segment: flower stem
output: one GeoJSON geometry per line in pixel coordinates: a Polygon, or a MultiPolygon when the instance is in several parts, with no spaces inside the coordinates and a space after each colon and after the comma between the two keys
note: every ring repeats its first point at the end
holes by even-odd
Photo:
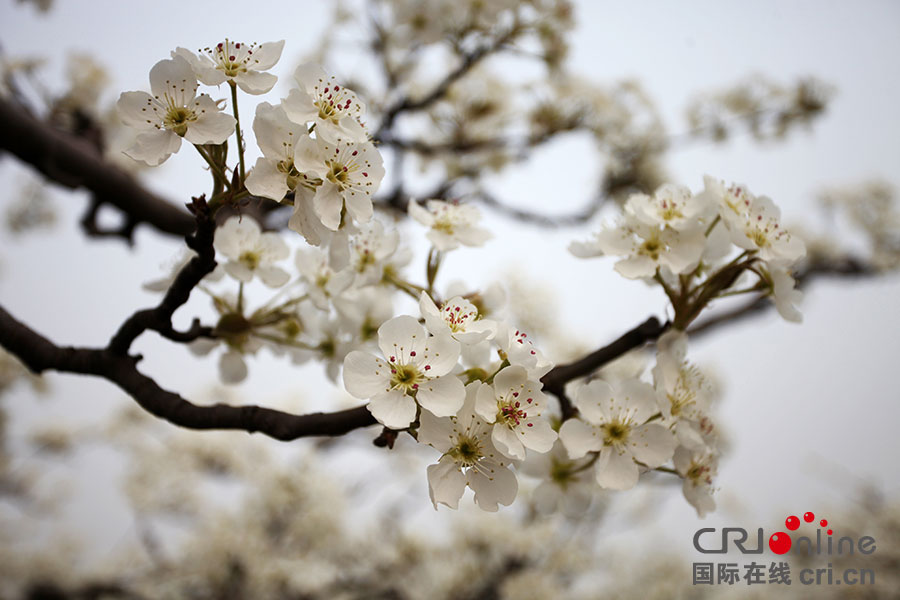
{"type": "Polygon", "coordinates": [[[224,183],[225,187],[230,190],[231,186],[230,182],[222,169],[212,158],[203,146],[195,144],[194,145],[198,152],[210,168],[217,183],[219,182],[224,183]]]}
{"type": "Polygon", "coordinates": [[[239,157],[239,170],[241,182],[243,183],[245,179],[245,167],[244,152],[238,107],[237,92],[237,87],[233,80],[229,80],[229,84],[231,88],[233,114],[235,118],[236,124],[235,128],[236,130],[237,145],[239,157]]]}

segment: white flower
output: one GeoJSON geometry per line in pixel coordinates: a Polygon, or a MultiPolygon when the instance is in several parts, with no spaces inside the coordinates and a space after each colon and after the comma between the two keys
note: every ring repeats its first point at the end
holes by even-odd
{"type": "Polygon", "coordinates": [[[291,120],[304,125],[310,122],[314,123],[316,136],[333,144],[344,142],[366,142],[367,133],[361,119],[365,111],[365,106],[354,93],[337,83],[334,77],[330,77],[318,66],[311,64],[304,64],[299,66],[295,72],[295,77],[301,89],[292,89],[287,98],[283,102],[284,109],[291,120]]]}
{"type": "Polygon", "coordinates": [[[354,275],[350,270],[346,269],[335,271],[331,266],[327,256],[324,252],[313,249],[298,249],[295,256],[295,264],[301,278],[308,283],[307,292],[312,301],[320,310],[329,310],[330,301],[346,290],[353,283],[354,275]]]}
{"type": "Polygon", "coordinates": [[[474,408],[481,382],[474,382],[465,387],[465,402],[457,415],[446,418],[438,418],[426,412],[421,414],[417,441],[430,445],[443,454],[437,463],[427,468],[430,496],[436,510],[439,503],[457,510],[459,501],[467,486],[473,490],[475,503],[485,511],[496,512],[500,505],[510,505],[515,499],[518,489],[518,483],[514,473],[509,468],[509,461],[493,445],[490,438],[492,426],[477,415],[474,408]]]}
{"type": "Polygon", "coordinates": [[[220,317],[216,327],[216,338],[200,338],[188,344],[189,350],[196,355],[203,356],[208,354],[214,349],[220,346],[225,347],[225,351],[219,358],[219,371],[221,380],[227,384],[234,384],[239,383],[247,377],[248,371],[244,356],[254,354],[263,346],[263,342],[253,335],[253,330],[249,323],[240,313],[237,309],[237,299],[232,296],[214,298],[214,305],[220,317]]]}
{"type": "Polygon", "coordinates": [[[538,512],[545,515],[560,511],[567,516],[573,518],[583,517],[594,497],[594,487],[586,469],[582,468],[584,461],[580,462],[570,459],[561,441],[557,441],[549,453],[531,453],[521,466],[520,471],[525,474],[543,480],[532,494],[532,499],[538,512]]]}
{"type": "Polygon", "coordinates": [[[606,255],[622,256],[626,257],[615,264],[615,270],[628,279],[649,278],[654,276],[658,268],[667,268],[676,274],[685,273],[696,267],[706,245],[706,239],[702,228],[692,230],[678,231],[667,226],[662,228],[657,225],[650,225],[627,213],[617,227],[607,228],[596,234],[593,240],[586,242],[573,242],[569,248],[573,255],[582,258],[606,255]]]}
{"type": "Polygon", "coordinates": [[[600,452],[595,468],[596,480],[601,487],[619,490],[631,489],[638,482],[639,470],[636,460],[650,468],[656,468],[671,459],[677,443],[670,431],[660,424],[646,422],[657,412],[656,395],[652,387],[645,383],[635,380],[627,381],[615,388],[600,380],[594,380],[580,389],[576,397],[576,405],[583,420],[569,419],[561,427],[559,435],[572,459],[582,458],[588,452],[600,452]]]}
{"type": "Polygon", "coordinates": [[[765,261],[788,265],[803,257],[806,253],[805,246],[800,238],[793,236],[780,225],[780,211],[771,199],[764,196],[756,197],[744,186],[733,185],[727,189],[722,182],[708,176],[704,179],[706,187],[702,195],[714,200],[720,207],[719,212],[731,235],[732,243],[745,250],[758,251],[758,257],[765,261]]]}
{"type": "Polygon", "coordinates": [[[264,102],[257,106],[253,127],[257,142],[263,153],[247,177],[246,182],[247,189],[254,195],[281,201],[289,190],[293,190],[304,181],[304,176],[295,167],[295,155],[306,156],[306,163],[319,151],[316,144],[307,134],[305,127],[289,120],[281,107],[264,102]]]}
{"type": "Polygon", "coordinates": [[[419,306],[427,328],[433,335],[449,335],[461,343],[469,345],[493,338],[497,330],[497,324],[493,320],[481,319],[477,308],[469,301],[459,296],[455,296],[446,302],[438,309],[431,297],[423,291],[420,296],[419,306]]]}
{"type": "Polygon", "coordinates": [[[359,288],[334,300],[334,305],[345,324],[345,329],[351,332],[358,339],[365,342],[376,339],[378,328],[393,316],[392,292],[386,288],[371,286],[359,288]]]}
{"type": "Polygon", "coordinates": [[[224,268],[226,272],[237,280],[243,282],[250,282],[254,275],[258,275],[265,285],[274,288],[284,285],[290,277],[287,272],[273,264],[288,257],[290,253],[288,247],[277,233],[262,233],[257,222],[251,218],[244,218],[233,216],[216,230],[214,244],[215,250],[229,259],[224,268]]]}
{"type": "Polygon", "coordinates": [[[553,363],[545,358],[540,350],[536,348],[525,332],[506,324],[502,324],[495,339],[511,365],[523,366],[527,371],[529,376],[532,380],[539,380],[553,367],[553,363]]]}
{"type": "Polygon", "coordinates": [[[664,184],[655,191],[653,197],[642,194],[635,194],[629,197],[624,207],[625,211],[639,221],[649,225],[663,225],[677,231],[695,230],[704,224],[711,208],[711,204],[706,197],[693,195],[689,189],[683,186],[672,184],[664,184]]]}
{"type": "Polygon", "coordinates": [[[726,222],[745,217],[749,214],[750,207],[755,197],[750,194],[746,186],[734,184],[726,188],[724,182],[708,175],[704,175],[704,191],[700,194],[719,207],[719,213],[726,222]]]}
{"type": "Polygon", "coordinates": [[[263,72],[274,66],[281,57],[284,41],[264,43],[260,45],[233,42],[227,39],[223,42],[219,42],[214,48],[204,48],[199,56],[184,48],[178,47],[171,56],[181,56],[190,63],[199,80],[206,85],[218,85],[226,81],[232,81],[248,94],[257,95],[269,92],[277,81],[277,76],[263,72]]]}
{"type": "Polygon", "coordinates": [[[541,419],[541,414],[549,399],[540,391],[542,384],[529,379],[527,371],[519,366],[508,366],[496,374],[492,384],[485,384],[479,388],[475,407],[478,414],[486,421],[493,424],[491,439],[494,445],[505,455],[514,459],[525,459],[525,447],[537,452],[544,453],[550,450],[557,436],[546,419],[541,419]]]}
{"type": "Polygon", "coordinates": [[[707,452],[692,452],[683,446],[679,446],[674,453],[674,467],[683,478],[683,493],[688,502],[694,506],[701,519],[709,512],[715,510],[713,479],[717,473],[718,461],[717,455],[707,452]]]}
{"type": "Polygon", "coordinates": [[[490,232],[476,225],[481,217],[477,208],[471,205],[452,203],[436,200],[428,200],[424,208],[412,199],[408,206],[409,215],[423,225],[430,228],[426,236],[438,251],[447,251],[455,249],[462,245],[475,247],[482,246],[491,236],[490,232]]]}
{"type": "Polygon", "coordinates": [[[160,164],[180,148],[182,136],[193,144],[222,144],[235,129],[235,121],[233,117],[220,111],[216,103],[206,94],[196,95],[198,84],[190,65],[183,57],[176,56],[172,59],[159,61],[150,71],[150,81],[152,96],[144,92],[123,92],[117,103],[118,112],[124,123],[144,132],[138,135],[134,145],[124,152],[130,157],[152,166],[160,164]]]}
{"type": "Polygon", "coordinates": [[[687,343],[687,335],[683,332],[671,329],[661,336],[657,343],[657,364],[653,370],[654,383],[658,394],[660,410],[664,419],[671,424],[679,443],[692,449],[706,449],[703,431],[710,405],[710,391],[708,383],[698,368],[686,361],[687,343]]]}
{"type": "Polygon", "coordinates": [[[463,383],[450,373],[457,363],[459,356],[459,344],[450,338],[430,336],[414,317],[402,315],[385,322],[378,330],[378,343],[385,360],[361,351],[350,352],[345,359],[343,376],[346,390],[358,399],[371,399],[368,409],[379,422],[393,429],[405,429],[416,419],[417,405],[438,416],[455,415],[462,405],[465,397],[463,383]]]}
{"type": "Polygon", "coordinates": [[[317,151],[306,155],[301,162],[300,157],[295,156],[295,163],[299,172],[321,180],[316,187],[312,202],[315,213],[325,227],[334,231],[341,226],[343,208],[358,223],[368,222],[373,214],[371,195],[377,190],[384,175],[383,160],[373,143],[354,144],[350,143],[342,143],[334,144],[324,141],[321,137],[316,139],[317,151]]]}
{"type": "MultiPolygon", "coordinates": [[[[357,285],[370,285],[377,284],[383,279],[385,268],[396,253],[399,242],[399,234],[395,229],[385,232],[383,225],[377,221],[372,221],[371,223],[360,227],[358,233],[349,240],[348,259],[349,266],[357,275],[357,285]]],[[[332,242],[332,249],[336,245],[332,242]]]]}
{"type": "MultiPolygon", "coordinates": [[[[320,311],[310,304],[305,303],[300,306],[299,311],[304,328],[302,335],[302,341],[313,348],[312,354],[325,363],[326,375],[333,381],[337,381],[340,369],[353,347],[352,342],[345,333],[343,328],[344,319],[334,318],[327,312],[320,311]]],[[[294,362],[299,364],[309,357],[309,351],[297,349],[294,353],[294,362]]]]}

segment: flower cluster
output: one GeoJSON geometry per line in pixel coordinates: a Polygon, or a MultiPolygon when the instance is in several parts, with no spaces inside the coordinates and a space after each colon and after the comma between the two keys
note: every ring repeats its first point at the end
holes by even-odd
{"type": "Polygon", "coordinates": [[[289,223],[290,228],[302,234],[312,245],[320,245],[351,218],[358,224],[369,222],[373,214],[372,197],[384,176],[383,161],[375,146],[370,142],[363,121],[365,106],[352,91],[344,87],[318,67],[306,63],[295,71],[297,85],[279,105],[260,103],[253,126],[258,144],[263,153],[246,179],[247,189],[255,195],[293,203],[294,211],[289,223]]]}
{"type": "Polygon", "coordinates": [[[745,186],[733,184],[729,186],[707,175],[704,190],[696,195],[684,186],[664,184],[653,195],[633,194],[625,204],[622,218],[613,226],[606,226],[589,241],[571,243],[570,252],[581,258],[606,255],[621,256],[614,269],[627,278],[659,282],[674,305],[676,327],[683,330],[711,300],[720,297],[752,292],[764,292],[773,296],[778,312],[788,321],[799,321],[801,316],[795,306],[801,295],[795,288],[790,269],[806,254],[802,239],[791,235],[780,223],[780,211],[769,197],[753,195],[745,186]],[[747,286],[746,275],[757,281],[747,286]]]}
{"type": "MultiPolygon", "coordinates": [[[[609,490],[634,488],[643,472],[661,469],[684,479],[684,494],[702,516],[714,508],[713,487],[719,452],[710,413],[712,392],[701,372],[686,360],[686,328],[716,298],[749,292],[773,295],[780,314],[799,321],[791,268],[804,254],[804,245],[781,227],[779,210],[770,199],[708,177],[701,194],[671,183],[660,186],[653,195],[634,194],[625,202],[622,218],[587,242],[571,244],[575,256],[617,255],[615,269],[625,277],[657,283],[666,291],[675,314],[670,329],[658,340],[655,366],[646,378],[639,371],[616,377],[597,374],[570,387],[574,408],[558,390],[559,403],[544,392],[542,380],[553,366],[527,335],[503,317],[492,289],[479,292],[435,284],[443,260],[459,246],[479,247],[491,237],[476,206],[438,199],[408,202],[408,216],[428,229],[424,234],[431,244],[422,285],[409,281],[403,272],[411,257],[395,231],[374,218],[372,198],[384,175],[382,159],[365,128],[365,106],[355,93],[314,65],[301,65],[295,73],[296,86],[278,104],[258,103],[253,128],[262,157],[245,173],[243,137],[238,120],[238,90],[257,96],[271,90],[276,78],[267,72],[280,58],[284,42],[248,45],[227,40],[196,55],[181,47],[151,69],[151,94],[129,91],[118,100],[121,118],[141,131],[129,155],[152,165],[164,161],[187,138],[207,162],[215,182],[208,207],[227,207],[236,214],[219,220],[213,244],[220,266],[197,287],[210,295],[219,320],[191,344],[200,355],[220,348],[219,368],[224,383],[239,383],[249,375],[246,358],[264,348],[297,364],[314,358],[388,430],[403,431],[441,454],[426,471],[432,502],[456,508],[466,488],[472,488],[476,505],[489,512],[514,502],[520,473],[540,478],[536,507],[576,512],[589,505],[594,483],[609,490]],[[307,242],[296,248],[241,209],[248,195],[293,205],[289,226],[307,242]],[[230,86],[233,116],[221,112],[222,103],[196,92],[200,84],[230,86]],[[416,301],[416,313],[395,315],[395,297],[399,292],[416,301]],[[251,285],[271,292],[269,300],[251,310],[248,299],[251,285]],[[236,131],[238,158],[229,166],[227,138],[236,131]],[[227,274],[228,290],[215,289],[227,274]]],[[[504,120],[502,91],[488,85],[482,95],[467,96],[463,87],[449,95],[460,104],[482,97],[481,105],[468,107],[478,118],[504,120]]],[[[164,292],[175,279],[175,275],[147,285],[147,289],[164,292]]],[[[472,3],[472,16],[496,17],[480,3],[472,3]]],[[[513,10],[514,2],[490,9],[513,10]]]]}

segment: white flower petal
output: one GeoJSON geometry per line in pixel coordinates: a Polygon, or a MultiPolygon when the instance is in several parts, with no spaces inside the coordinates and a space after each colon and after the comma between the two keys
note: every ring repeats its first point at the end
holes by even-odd
{"type": "Polygon", "coordinates": [[[600,456],[595,467],[596,481],[602,487],[617,490],[628,490],[635,486],[639,477],[639,469],[629,453],[621,452],[612,446],[606,446],[600,452],[600,456]]]}
{"type": "Polygon", "coordinates": [[[453,509],[457,509],[459,501],[463,494],[467,483],[466,477],[451,458],[445,457],[436,464],[430,465],[426,469],[429,486],[429,495],[436,510],[438,504],[443,504],[453,509]]]}
{"type": "Polygon", "coordinates": [[[392,391],[377,395],[370,401],[367,407],[371,414],[382,424],[392,429],[406,429],[416,418],[416,403],[412,398],[397,390],[392,391]]]}
{"type": "Polygon", "coordinates": [[[245,92],[252,95],[261,95],[271,90],[277,81],[277,77],[273,74],[252,70],[240,73],[234,78],[235,83],[245,92]]]}
{"type": "Polygon", "coordinates": [[[556,432],[551,427],[549,422],[544,419],[532,419],[516,428],[519,438],[526,447],[536,452],[545,453],[551,450],[558,436],[556,432]]]}
{"type": "Polygon", "coordinates": [[[355,397],[361,399],[368,399],[389,390],[390,368],[385,362],[369,353],[360,351],[351,351],[344,359],[343,379],[346,390],[355,397]]]}
{"type": "Polygon", "coordinates": [[[160,122],[156,114],[152,111],[153,99],[147,92],[135,91],[133,92],[125,92],[121,94],[117,102],[116,107],[119,115],[123,123],[139,130],[151,130],[156,128],[156,124],[160,122]]]}
{"type": "Polygon", "coordinates": [[[234,350],[230,350],[220,356],[219,367],[220,376],[224,384],[237,384],[244,380],[248,374],[248,368],[241,353],[234,350]]]}
{"type": "Polygon", "coordinates": [[[643,425],[634,429],[628,439],[627,448],[635,458],[649,467],[654,468],[661,466],[671,459],[677,444],[675,437],[668,429],[657,423],[643,425]]]}
{"type": "Polygon", "coordinates": [[[137,135],[134,145],[125,151],[125,154],[134,159],[145,163],[150,166],[157,166],[166,160],[172,154],[179,150],[181,143],[181,137],[169,130],[158,130],[137,135]]]}
{"type": "Polygon", "coordinates": [[[594,427],[588,425],[578,419],[573,418],[564,422],[559,432],[559,437],[566,449],[570,458],[575,459],[581,458],[589,452],[600,450],[603,446],[603,440],[597,433],[594,427]]]}
{"type": "Polygon", "coordinates": [[[514,501],[518,490],[518,483],[516,477],[508,468],[499,466],[491,466],[486,473],[470,469],[467,474],[468,484],[475,493],[475,502],[483,510],[495,513],[498,509],[498,504],[509,505],[514,501]]]}
{"type": "Polygon", "coordinates": [[[451,374],[420,383],[416,395],[416,399],[421,406],[435,415],[441,417],[455,416],[463,404],[466,396],[465,387],[461,380],[451,374]]]}
{"type": "Polygon", "coordinates": [[[267,159],[259,156],[254,167],[247,176],[245,183],[248,191],[255,196],[265,197],[277,201],[282,201],[289,190],[286,180],[286,175],[278,170],[276,161],[267,159]]]}
{"type": "Polygon", "coordinates": [[[506,425],[502,423],[496,423],[492,429],[491,440],[499,451],[509,458],[521,460],[525,460],[525,448],[515,432],[506,425]]]}

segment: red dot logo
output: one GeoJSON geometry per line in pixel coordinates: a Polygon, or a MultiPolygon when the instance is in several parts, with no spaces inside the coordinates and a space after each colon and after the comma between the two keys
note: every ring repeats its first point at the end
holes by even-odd
{"type": "Polygon", "coordinates": [[[833,534],[833,530],[832,529],[828,529],[827,531],[827,535],[829,535],[829,536],[833,534]]]}
{"type": "Polygon", "coordinates": [[[771,535],[768,542],[771,550],[775,553],[781,555],[786,553],[790,550],[792,543],[791,537],[786,532],[778,532],[771,535]]]}
{"type": "Polygon", "coordinates": [[[803,516],[804,521],[808,523],[810,523],[814,521],[815,517],[814,513],[810,512],[806,512],[803,516]]]}
{"type": "Polygon", "coordinates": [[[785,525],[789,530],[793,531],[798,529],[800,525],[800,522],[797,516],[789,516],[785,521],[785,525]]]}
{"type": "Polygon", "coordinates": [[[819,524],[820,524],[821,527],[825,527],[828,525],[828,521],[826,519],[822,519],[819,524]]]}

